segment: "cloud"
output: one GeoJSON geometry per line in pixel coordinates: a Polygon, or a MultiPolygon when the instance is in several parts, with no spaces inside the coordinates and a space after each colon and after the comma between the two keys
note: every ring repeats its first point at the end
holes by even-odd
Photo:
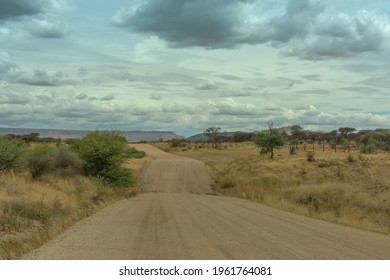
{"type": "Polygon", "coordinates": [[[223,97],[247,97],[252,95],[252,93],[248,90],[231,90],[229,91],[225,91],[223,92],[218,96],[223,97]]]}
{"type": "Polygon", "coordinates": [[[25,16],[32,16],[45,13],[57,13],[66,12],[74,9],[74,6],[69,4],[66,0],[0,0],[1,7],[0,12],[0,21],[10,20],[25,16]]]}
{"type": "Polygon", "coordinates": [[[19,68],[19,66],[15,63],[10,61],[10,59],[7,52],[2,51],[4,52],[0,52],[0,74],[5,75],[19,68]]]}
{"type": "Polygon", "coordinates": [[[246,104],[237,102],[232,98],[227,98],[217,103],[210,101],[209,102],[209,106],[212,113],[212,114],[217,115],[248,116],[250,116],[258,114],[259,112],[254,105],[250,104],[246,104]]]}
{"type": "Polygon", "coordinates": [[[321,80],[321,76],[317,74],[314,74],[310,75],[306,75],[300,76],[303,78],[307,80],[314,81],[319,81],[321,80]]]}
{"type": "Polygon", "coordinates": [[[151,95],[150,98],[150,99],[158,101],[162,99],[162,98],[161,94],[155,93],[151,95]]]}
{"type": "Polygon", "coordinates": [[[353,16],[341,13],[331,16],[324,14],[318,17],[314,27],[313,31],[300,40],[293,38],[288,47],[289,48],[281,53],[287,56],[297,56],[303,59],[308,59],[312,60],[336,57],[348,57],[363,53],[371,53],[380,52],[388,49],[389,38],[389,34],[387,30],[390,26],[389,17],[381,17],[367,11],[362,11],[353,16]]]}
{"type": "Polygon", "coordinates": [[[314,89],[310,89],[312,90],[307,90],[295,91],[296,94],[311,95],[326,95],[330,93],[330,91],[328,90],[314,89]]]}
{"type": "Polygon", "coordinates": [[[194,89],[199,90],[214,90],[218,89],[218,88],[215,82],[211,80],[207,80],[209,81],[204,81],[197,84],[194,88],[194,89]]]}
{"type": "Polygon", "coordinates": [[[353,86],[349,87],[345,87],[340,89],[350,91],[355,92],[356,92],[364,94],[372,94],[381,93],[381,91],[375,88],[371,87],[353,86]]]}
{"type": "Polygon", "coordinates": [[[313,60],[352,56],[362,53],[373,53],[382,51],[388,48],[390,33],[390,22],[389,17],[361,9],[351,14],[327,9],[326,3],[315,0],[287,0],[284,11],[280,14],[267,14],[267,10],[259,10],[256,6],[261,6],[261,0],[244,1],[194,0],[151,0],[139,1],[133,0],[130,7],[121,9],[114,17],[113,21],[116,25],[125,28],[130,32],[147,34],[155,36],[166,41],[171,48],[199,46],[209,49],[222,48],[234,48],[244,44],[254,45],[267,44],[280,49],[283,56],[294,56],[304,59],[313,60]]]}
{"type": "Polygon", "coordinates": [[[1,4],[0,15],[0,21],[22,16],[29,16],[41,13],[42,12],[44,7],[43,4],[46,1],[32,0],[2,0],[0,4],[1,4]]]}
{"type": "Polygon", "coordinates": [[[16,105],[23,105],[28,104],[31,102],[31,98],[29,95],[25,94],[19,94],[8,92],[6,93],[1,93],[0,96],[0,102],[1,104],[16,105]]]}
{"type": "Polygon", "coordinates": [[[244,79],[240,77],[235,75],[226,74],[222,74],[217,76],[225,80],[232,81],[240,81],[244,79]]]}
{"type": "Polygon", "coordinates": [[[310,33],[313,26],[318,15],[324,11],[324,6],[318,2],[314,1],[306,0],[289,0],[286,6],[285,13],[284,15],[275,17],[270,20],[269,25],[270,29],[272,30],[271,35],[271,40],[277,42],[288,42],[295,38],[304,38],[310,33]]]}
{"type": "Polygon", "coordinates": [[[113,19],[114,24],[127,28],[130,32],[144,33],[155,35],[165,40],[173,47],[196,46],[200,46],[213,48],[220,47],[231,47],[235,45],[225,39],[232,39],[240,36],[239,27],[242,16],[240,12],[244,4],[254,1],[236,0],[227,0],[223,1],[215,0],[150,0],[146,1],[132,1],[133,5],[129,8],[123,9],[116,14],[113,19]]]}
{"type": "Polygon", "coordinates": [[[49,72],[45,70],[37,69],[35,69],[32,75],[28,75],[27,73],[19,73],[14,76],[11,80],[11,82],[35,86],[44,86],[48,87],[61,86],[61,85],[74,83],[73,81],[67,80],[67,76],[62,72],[60,71],[52,73],[49,72]]]}
{"type": "Polygon", "coordinates": [[[115,96],[113,94],[109,94],[105,96],[104,96],[101,98],[98,99],[101,101],[110,101],[115,100],[115,96]]]}
{"type": "Polygon", "coordinates": [[[54,22],[49,20],[43,19],[34,19],[28,29],[29,29],[30,33],[36,37],[41,38],[60,38],[64,37],[69,34],[69,30],[67,24],[64,22],[54,22]]]}
{"type": "Polygon", "coordinates": [[[17,29],[26,30],[32,35],[39,38],[60,38],[64,37],[70,33],[70,31],[67,24],[59,19],[62,13],[68,12],[75,8],[66,1],[68,0],[0,0],[0,35],[12,35],[17,29]]]}

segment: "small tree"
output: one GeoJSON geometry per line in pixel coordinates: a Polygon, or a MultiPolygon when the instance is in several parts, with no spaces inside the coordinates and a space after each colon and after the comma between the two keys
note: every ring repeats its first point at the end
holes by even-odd
{"type": "Polygon", "coordinates": [[[208,142],[209,140],[212,144],[212,148],[214,149],[217,148],[220,140],[221,134],[221,128],[219,127],[210,127],[206,129],[203,134],[208,138],[208,142]]]}
{"type": "Polygon", "coordinates": [[[284,136],[279,130],[272,127],[272,124],[268,124],[269,130],[265,132],[261,132],[257,134],[256,143],[259,146],[265,149],[269,152],[270,152],[270,158],[273,159],[274,157],[274,150],[275,148],[279,148],[285,145],[286,141],[284,136]]]}
{"type": "Polygon", "coordinates": [[[0,136],[0,172],[4,171],[8,171],[17,167],[18,167],[20,157],[21,157],[24,152],[26,148],[24,142],[14,139],[10,139],[6,137],[2,136],[0,136]]]}
{"type": "Polygon", "coordinates": [[[119,131],[98,131],[88,134],[82,139],[77,141],[73,141],[71,145],[72,150],[76,152],[83,161],[83,169],[86,174],[100,178],[105,182],[111,185],[119,187],[126,187],[130,186],[132,181],[131,170],[127,169],[122,166],[126,159],[129,158],[131,153],[127,144],[126,138],[119,131]]]}

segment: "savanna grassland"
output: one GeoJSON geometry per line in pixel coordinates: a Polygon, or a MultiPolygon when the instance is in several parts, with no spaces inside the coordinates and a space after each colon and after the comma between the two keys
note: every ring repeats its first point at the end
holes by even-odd
{"type": "MultiPolygon", "coordinates": [[[[17,166],[10,170],[3,169],[0,173],[0,259],[14,259],[31,250],[41,245],[54,236],[60,233],[78,221],[119,200],[130,197],[136,194],[138,177],[144,164],[149,158],[130,148],[133,155],[128,155],[120,165],[123,170],[131,171],[127,187],[110,185],[102,175],[94,176],[83,171],[83,162],[77,154],[70,151],[69,145],[41,144],[30,143],[29,145],[19,144],[24,146],[17,166]]],[[[110,179],[125,172],[118,168],[108,173],[110,179]]],[[[2,144],[6,143],[8,150],[11,142],[2,138],[2,144]]]]}
{"type": "Polygon", "coordinates": [[[211,144],[201,143],[186,143],[180,147],[173,148],[167,143],[155,143],[156,147],[175,154],[200,160],[206,163],[213,178],[215,190],[221,194],[239,197],[266,204],[273,207],[308,216],[367,230],[390,234],[390,155],[382,151],[372,154],[362,154],[355,149],[349,152],[335,151],[328,146],[323,152],[323,146],[316,147],[308,146],[305,152],[303,145],[298,146],[295,155],[290,155],[290,148],[286,146],[275,151],[275,159],[271,159],[265,154],[260,154],[258,146],[250,142],[243,143],[223,143],[216,149],[212,149],[211,144]]]}

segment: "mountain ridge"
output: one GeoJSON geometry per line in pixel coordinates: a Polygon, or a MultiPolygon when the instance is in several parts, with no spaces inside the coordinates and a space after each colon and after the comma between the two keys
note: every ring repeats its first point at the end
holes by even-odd
{"type": "MultiPolygon", "coordinates": [[[[44,138],[48,137],[64,139],[78,139],[84,137],[88,133],[96,131],[97,130],[77,130],[55,129],[43,129],[21,128],[12,128],[0,127],[0,135],[5,135],[9,134],[22,135],[34,133],[39,133],[39,136],[44,138]]],[[[174,138],[185,138],[178,135],[172,131],[120,131],[126,138],[130,142],[135,142],[133,143],[142,142],[169,141],[174,138]]]]}

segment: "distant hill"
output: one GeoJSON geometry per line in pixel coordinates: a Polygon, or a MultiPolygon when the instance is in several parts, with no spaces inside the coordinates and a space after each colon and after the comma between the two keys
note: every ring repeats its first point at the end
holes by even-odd
{"type": "MultiPolygon", "coordinates": [[[[34,133],[39,133],[39,136],[43,138],[49,137],[56,138],[60,138],[64,140],[69,139],[78,139],[84,137],[87,133],[92,132],[87,130],[70,130],[48,129],[37,129],[15,128],[0,128],[0,135],[12,134],[19,135],[24,135],[34,133]]],[[[145,142],[166,141],[170,140],[174,138],[184,138],[170,131],[121,131],[124,136],[126,137],[129,142],[145,142]]]]}
{"type": "MultiPolygon", "coordinates": [[[[208,141],[208,137],[203,134],[204,133],[198,133],[200,134],[196,134],[185,139],[192,142],[204,142],[208,141]]],[[[233,137],[234,134],[238,132],[221,132],[220,135],[225,138],[229,138],[233,137]]]]}

